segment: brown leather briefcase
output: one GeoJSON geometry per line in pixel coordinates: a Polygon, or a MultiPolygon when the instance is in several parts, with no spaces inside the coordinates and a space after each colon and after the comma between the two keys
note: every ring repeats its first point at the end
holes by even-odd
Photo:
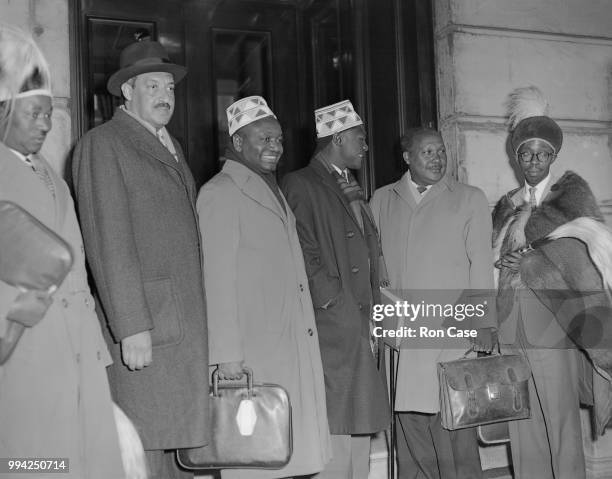
{"type": "Polygon", "coordinates": [[[438,363],[438,373],[440,393],[440,407],[442,426],[447,429],[452,430],[506,421],[529,418],[530,410],[528,382],[531,372],[526,359],[520,355],[492,355],[478,358],[463,358],[458,360],[438,363]]]}
{"type": "Polygon", "coordinates": [[[214,370],[210,401],[210,414],[211,436],[208,445],[200,448],[182,449],[177,450],[177,458],[180,465],[189,470],[224,469],[238,468],[243,469],[278,469],[284,467],[290,460],[292,453],[291,407],[288,394],[281,386],[273,384],[254,384],[252,371],[246,367],[247,377],[247,385],[240,384],[218,385],[218,371],[214,370]],[[240,417],[246,409],[244,401],[250,401],[248,418],[240,417]]]}

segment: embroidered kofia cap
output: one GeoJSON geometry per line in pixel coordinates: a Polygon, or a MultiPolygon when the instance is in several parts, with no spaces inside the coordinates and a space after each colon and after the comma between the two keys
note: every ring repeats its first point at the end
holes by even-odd
{"type": "Polygon", "coordinates": [[[345,100],[334,104],[315,110],[315,119],[317,134],[317,138],[323,138],[359,125],[364,125],[358,114],[356,113],[350,100],[345,100]]]}
{"type": "Polygon", "coordinates": [[[511,143],[515,153],[525,143],[534,139],[542,140],[549,144],[557,154],[563,143],[563,132],[554,120],[548,116],[548,103],[539,89],[534,86],[515,89],[510,95],[507,104],[509,120],[511,130],[511,143]]]}
{"type": "Polygon", "coordinates": [[[48,64],[41,51],[31,36],[20,29],[0,22],[0,102],[36,95],[52,96],[51,89],[51,81],[48,64]]]}
{"type": "Polygon", "coordinates": [[[239,129],[253,122],[270,116],[276,119],[275,115],[261,96],[250,96],[239,100],[230,105],[226,110],[228,122],[229,134],[231,136],[239,129]]]}

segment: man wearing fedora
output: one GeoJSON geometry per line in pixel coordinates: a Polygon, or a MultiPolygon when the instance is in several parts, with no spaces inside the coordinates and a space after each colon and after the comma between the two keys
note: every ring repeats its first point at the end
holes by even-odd
{"type": "Polygon", "coordinates": [[[196,192],[195,184],[179,145],[166,130],[174,109],[174,86],[187,74],[184,67],[171,63],[162,45],[153,41],[144,41],[127,46],[120,55],[120,69],[110,77],[107,87],[111,94],[123,97],[125,101],[110,121],[88,132],[76,146],[73,158],[73,175],[86,253],[93,278],[101,313],[106,320],[104,332],[115,363],[108,370],[114,399],[134,422],[142,438],[152,479],[184,477],[174,459],[173,449],[202,446],[207,442],[208,418],[208,366],[207,333],[199,235],[195,206],[196,192]]]}

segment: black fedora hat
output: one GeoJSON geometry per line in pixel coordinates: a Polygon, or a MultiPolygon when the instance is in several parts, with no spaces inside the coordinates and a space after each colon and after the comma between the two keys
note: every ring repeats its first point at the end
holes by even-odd
{"type": "Polygon", "coordinates": [[[107,83],[107,88],[110,93],[116,96],[121,96],[121,85],[131,78],[144,73],[153,72],[167,72],[173,74],[175,83],[178,83],[187,74],[187,69],[183,66],[171,63],[167,53],[164,48],[159,42],[153,41],[143,41],[128,45],[121,53],[119,62],[120,66],[119,70],[112,74],[107,83]]]}

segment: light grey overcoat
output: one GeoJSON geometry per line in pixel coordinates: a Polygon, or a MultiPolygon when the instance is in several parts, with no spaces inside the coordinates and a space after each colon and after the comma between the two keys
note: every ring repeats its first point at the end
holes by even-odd
{"type": "Polygon", "coordinates": [[[207,289],[211,364],[242,360],[254,371],[255,381],[280,384],[288,391],[292,407],[293,427],[293,455],[288,465],[281,470],[259,471],[247,470],[223,471],[223,478],[274,478],[306,475],[320,471],[329,458],[330,448],[323,373],[317,332],[302,252],[297,234],[294,215],[284,199],[284,209],[262,178],[245,166],[233,160],[227,160],[221,172],[203,186],[199,194],[197,204],[203,241],[205,282],[207,289]]]}

